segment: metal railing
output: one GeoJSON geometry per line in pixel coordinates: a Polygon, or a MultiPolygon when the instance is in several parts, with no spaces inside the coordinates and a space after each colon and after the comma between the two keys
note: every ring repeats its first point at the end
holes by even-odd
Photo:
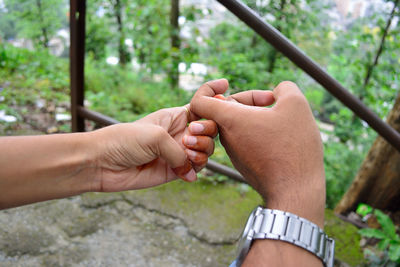
{"type": "MultiPolygon", "coordinates": [[[[234,0],[217,0],[223,5],[279,51],[310,76],[363,120],[369,124],[375,131],[400,152],[400,133],[395,130],[380,118],[359,99],[352,94],[295,45],[277,30],[265,21],[256,13],[240,1],[234,0]]],[[[76,132],[85,131],[84,119],[88,119],[105,126],[120,122],[97,112],[91,111],[84,107],[84,65],[85,43],[85,24],[86,4],[86,0],[70,0],[70,37],[71,35],[70,56],[71,109],[72,131],[76,132]]],[[[207,168],[227,176],[238,181],[245,182],[245,180],[237,171],[211,160],[207,163],[207,168]]]]}

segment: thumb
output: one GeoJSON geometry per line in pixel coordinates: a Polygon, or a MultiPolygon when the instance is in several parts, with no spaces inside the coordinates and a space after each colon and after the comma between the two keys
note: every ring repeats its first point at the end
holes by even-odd
{"type": "Polygon", "coordinates": [[[160,158],[164,159],[174,172],[177,176],[186,181],[192,182],[196,180],[197,178],[196,174],[193,168],[191,163],[187,157],[186,154],[179,144],[174,140],[170,134],[162,128],[160,126],[160,131],[158,135],[157,141],[154,146],[156,146],[154,150],[160,158]]]}
{"type": "Polygon", "coordinates": [[[303,94],[300,89],[299,89],[295,83],[289,81],[285,81],[280,83],[279,83],[277,87],[273,90],[273,95],[276,100],[276,105],[273,107],[276,109],[280,108],[282,106],[287,109],[287,105],[284,103],[293,99],[301,99],[302,101],[306,101],[306,100],[303,94]]]}
{"type": "Polygon", "coordinates": [[[213,97],[223,93],[227,90],[229,85],[227,79],[220,79],[205,83],[199,88],[193,97],[190,103],[190,112],[199,118],[203,118],[213,120],[218,123],[224,120],[224,116],[227,116],[230,107],[232,103],[213,97]]]}

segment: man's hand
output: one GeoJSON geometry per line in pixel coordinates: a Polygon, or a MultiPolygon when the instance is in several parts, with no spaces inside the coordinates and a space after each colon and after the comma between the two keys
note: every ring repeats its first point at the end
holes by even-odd
{"type": "MultiPolygon", "coordinates": [[[[325,199],[325,186],[322,144],[318,129],[308,104],[305,98],[295,84],[288,82],[281,83],[272,91],[250,91],[238,93],[224,99],[215,95],[224,93],[228,87],[228,82],[224,80],[217,80],[202,86],[191,101],[191,111],[198,116],[213,120],[218,124],[221,142],[225,148],[233,164],[246,179],[263,197],[268,208],[288,211],[305,218],[317,224],[323,229],[325,199]]],[[[294,245],[275,240],[256,240],[252,246],[242,266],[280,266],[313,267],[322,266],[322,262],[314,255],[294,245]]]]}
{"type": "Polygon", "coordinates": [[[282,82],[272,91],[247,91],[232,95],[223,100],[213,96],[224,93],[228,87],[227,80],[219,80],[203,85],[197,92],[190,103],[191,111],[198,116],[213,120],[217,123],[220,134],[220,139],[235,167],[246,179],[263,197],[268,208],[277,209],[288,211],[303,217],[323,227],[323,218],[325,202],[325,187],[322,144],[318,129],[306,99],[294,83],[288,82],[282,82]],[[273,104],[273,107],[265,107],[273,104]]]}

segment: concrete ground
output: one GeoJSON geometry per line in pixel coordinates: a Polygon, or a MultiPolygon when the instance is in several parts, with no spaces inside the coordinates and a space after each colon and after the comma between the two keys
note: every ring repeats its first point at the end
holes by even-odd
{"type": "Polygon", "coordinates": [[[249,213],[260,200],[252,190],[244,194],[233,185],[224,186],[201,182],[193,186],[177,181],[168,185],[148,190],[109,194],[91,193],[67,199],[45,202],[7,210],[0,211],[0,266],[228,266],[235,256],[236,242],[249,213]]]}

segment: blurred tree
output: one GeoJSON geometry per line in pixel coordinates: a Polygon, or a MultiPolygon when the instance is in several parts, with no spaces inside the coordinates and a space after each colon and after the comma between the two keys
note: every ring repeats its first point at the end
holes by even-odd
{"type": "Polygon", "coordinates": [[[124,66],[131,61],[131,55],[126,44],[126,34],[127,30],[126,21],[126,6],[131,1],[125,0],[88,0],[87,22],[86,29],[86,51],[91,52],[95,60],[96,59],[100,59],[105,57],[108,50],[114,52],[115,47],[118,55],[119,63],[120,66],[124,66]]]}
{"type": "Polygon", "coordinates": [[[180,62],[180,36],[179,21],[178,21],[180,13],[179,8],[179,0],[171,0],[170,15],[170,31],[171,53],[171,63],[168,69],[168,73],[171,89],[179,87],[179,71],[178,67],[180,62]]]}
{"type": "Polygon", "coordinates": [[[170,39],[169,28],[170,22],[168,5],[169,7],[169,0],[163,0],[159,1],[153,0],[139,0],[135,1],[130,1],[127,6],[126,9],[127,20],[130,21],[128,34],[133,40],[133,44],[134,50],[139,62],[144,69],[148,69],[153,73],[161,73],[167,68],[170,52],[170,39]]]}
{"type": "Polygon", "coordinates": [[[130,63],[130,54],[127,49],[125,42],[126,37],[125,32],[124,21],[125,15],[124,11],[127,1],[125,0],[109,0],[110,2],[112,11],[111,12],[116,20],[118,33],[118,45],[119,63],[121,66],[125,66],[129,61],[130,63]]]}
{"type": "Polygon", "coordinates": [[[133,39],[135,53],[142,67],[151,71],[151,73],[166,73],[171,88],[177,88],[179,84],[179,72],[178,67],[183,57],[182,52],[186,52],[181,50],[181,43],[179,21],[180,11],[179,0],[166,0],[158,1],[152,0],[148,1],[138,0],[130,3],[127,8],[127,15],[132,23],[132,30],[129,32],[133,39]]]}
{"type": "Polygon", "coordinates": [[[98,60],[105,59],[107,51],[107,46],[113,38],[113,34],[109,26],[113,24],[110,18],[104,14],[104,1],[100,0],[88,0],[87,3],[86,26],[86,44],[85,49],[90,55],[93,59],[98,60]]]}
{"type": "Polygon", "coordinates": [[[18,32],[18,36],[30,39],[34,42],[35,45],[47,48],[49,45],[49,41],[61,27],[67,18],[65,1],[61,0],[29,0],[25,1],[19,0],[4,0],[4,4],[9,13],[13,16],[16,26],[18,32]]]}
{"type": "Polygon", "coordinates": [[[13,39],[17,36],[16,23],[15,19],[12,15],[6,8],[2,8],[0,7],[0,41],[2,40],[1,39],[10,40],[8,39],[13,39]]]}
{"type": "Polygon", "coordinates": [[[380,57],[384,48],[385,41],[389,31],[392,21],[395,16],[396,11],[399,1],[400,0],[396,0],[394,1],[393,2],[393,6],[384,28],[381,28],[382,34],[381,40],[380,40],[379,44],[379,48],[378,48],[375,56],[373,61],[367,68],[363,86],[364,90],[366,88],[371,77],[374,67],[377,66],[380,57]]]}
{"type": "MultiPolygon", "coordinates": [[[[148,71],[152,74],[166,74],[168,80],[172,88],[177,88],[179,83],[179,73],[178,66],[181,61],[190,62],[194,60],[198,53],[198,46],[195,39],[197,33],[193,31],[193,37],[189,40],[181,39],[180,32],[179,17],[181,16],[181,12],[178,0],[164,0],[160,1],[152,0],[139,0],[135,1],[121,0],[88,0],[89,5],[87,24],[87,51],[92,52],[94,59],[101,59],[107,52],[113,51],[113,41],[116,40],[120,65],[124,65],[131,60],[131,56],[135,58],[143,70],[148,71]],[[132,41],[132,50],[130,51],[127,45],[127,40],[132,41]],[[181,42],[185,43],[181,50],[181,42]]],[[[186,6],[183,10],[182,14],[187,22],[194,22],[199,14],[198,10],[192,6],[186,6]]]]}

